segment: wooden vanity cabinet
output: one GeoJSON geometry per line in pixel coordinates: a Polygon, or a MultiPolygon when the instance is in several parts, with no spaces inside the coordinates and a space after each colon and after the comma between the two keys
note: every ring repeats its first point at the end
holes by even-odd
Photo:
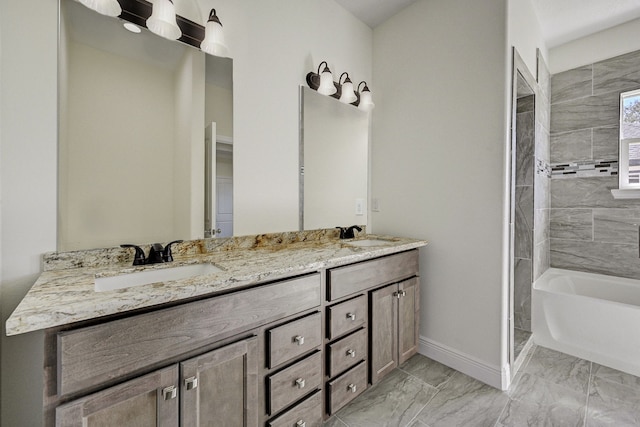
{"type": "Polygon", "coordinates": [[[78,399],[56,408],[56,427],[145,426],[172,427],[184,426],[258,427],[257,394],[258,387],[257,364],[257,338],[253,337],[220,348],[157,371],[78,399]]]}
{"type": "Polygon", "coordinates": [[[370,293],[370,362],[370,375],[372,384],[376,383],[395,368],[417,353],[418,348],[419,300],[419,281],[417,277],[413,278],[375,290],[370,293]]]}

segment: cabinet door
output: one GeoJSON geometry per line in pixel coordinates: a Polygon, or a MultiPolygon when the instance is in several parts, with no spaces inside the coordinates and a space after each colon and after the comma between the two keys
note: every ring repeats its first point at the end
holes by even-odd
{"type": "Polygon", "coordinates": [[[398,299],[398,363],[402,364],[412,356],[417,353],[419,332],[418,324],[419,314],[419,279],[417,277],[398,283],[400,296],[398,299]]]}
{"type": "Polygon", "coordinates": [[[180,364],[181,382],[181,425],[187,427],[205,426],[218,427],[256,427],[258,423],[258,387],[257,338],[253,337],[203,354],[180,364]]]}
{"type": "Polygon", "coordinates": [[[105,427],[116,426],[139,427],[178,427],[178,369],[177,364],[169,367],[62,405],[56,409],[56,427],[105,427]]]}
{"type": "Polygon", "coordinates": [[[372,292],[370,298],[371,305],[370,320],[371,345],[370,349],[371,357],[371,382],[374,384],[398,365],[397,354],[397,294],[398,284],[393,284],[372,292]]]}

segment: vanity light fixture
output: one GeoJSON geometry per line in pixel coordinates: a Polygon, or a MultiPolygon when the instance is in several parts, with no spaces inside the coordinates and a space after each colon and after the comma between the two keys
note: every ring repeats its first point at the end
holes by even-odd
{"type": "Polygon", "coordinates": [[[319,65],[317,73],[309,72],[306,77],[307,82],[309,87],[324,95],[332,95],[336,93],[337,89],[331,72],[326,61],[322,61],[319,65]],[[325,68],[321,70],[323,63],[325,68]]]}
{"type": "Polygon", "coordinates": [[[353,84],[349,77],[348,72],[343,72],[340,76],[338,83],[339,88],[341,93],[339,100],[346,104],[350,104],[356,101],[357,97],[354,91],[353,84]],[[341,83],[342,79],[346,74],[346,78],[343,83],[341,83]]]}
{"type": "Polygon", "coordinates": [[[79,0],[80,3],[89,8],[103,15],[114,17],[119,16],[122,12],[122,8],[117,0],[79,0]]]}
{"type": "Polygon", "coordinates": [[[225,42],[222,24],[216,14],[216,9],[211,9],[209,17],[205,27],[205,36],[200,45],[201,50],[214,56],[225,57],[228,55],[228,49],[225,42]]]}
{"type": "Polygon", "coordinates": [[[359,109],[367,112],[372,110],[375,106],[372,100],[372,96],[366,82],[363,81],[359,83],[357,93],[359,100],[357,104],[359,109]],[[360,86],[364,83],[364,88],[360,92],[360,86]]]}
{"type": "Polygon", "coordinates": [[[176,11],[172,0],[153,0],[152,12],[151,16],[147,19],[146,24],[147,28],[152,32],[162,37],[172,40],[177,40],[182,36],[182,32],[178,26],[176,20],[176,11]]]}

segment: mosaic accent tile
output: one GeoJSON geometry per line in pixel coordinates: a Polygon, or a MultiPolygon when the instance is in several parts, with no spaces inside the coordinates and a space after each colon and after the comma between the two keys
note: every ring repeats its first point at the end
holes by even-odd
{"type": "Polygon", "coordinates": [[[581,67],[555,74],[551,76],[551,101],[552,105],[556,103],[582,98],[592,95],[592,66],[589,65],[581,67]]]}
{"type": "Polygon", "coordinates": [[[611,176],[618,176],[618,161],[599,161],[584,161],[553,164],[551,164],[552,178],[555,179],[580,178],[588,177],[611,176]]]}

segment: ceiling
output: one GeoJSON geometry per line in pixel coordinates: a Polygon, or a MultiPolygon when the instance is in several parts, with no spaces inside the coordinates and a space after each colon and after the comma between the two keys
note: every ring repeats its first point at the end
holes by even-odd
{"type": "MultiPolygon", "coordinates": [[[[556,46],[635,19],[640,18],[640,0],[532,0],[535,9],[539,19],[543,36],[549,48],[556,46]]],[[[340,4],[373,29],[386,20],[417,0],[335,0],[340,4]]]]}

